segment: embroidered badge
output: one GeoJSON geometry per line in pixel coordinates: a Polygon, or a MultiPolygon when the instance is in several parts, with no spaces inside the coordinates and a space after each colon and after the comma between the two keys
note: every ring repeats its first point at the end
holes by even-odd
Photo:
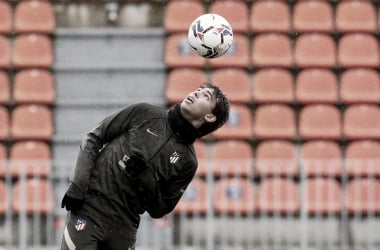
{"type": "Polygon", "coordinates": [[[87,222],[86,220],[82,219],[78,219],[75,225],[75,228],[77,231],[81,231],[85,229],[87,222]]]}
{"type": "Polygon", "coordinates": [[[169,158],[170,162],[170,163],[174,164],[179,161],[182,157],[179,153],[175,151],[175,152],[172,153],[169,158]]]}

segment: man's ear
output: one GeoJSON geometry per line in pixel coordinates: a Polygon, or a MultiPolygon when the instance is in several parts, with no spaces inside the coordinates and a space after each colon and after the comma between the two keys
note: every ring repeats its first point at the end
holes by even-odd
{"type": "Polygon", "coordinates": [[[206,122],[210,122],[209,123],[217,121],[216,120],[216,116],[213,114],[207,114],[205,117],[206,122]]]}

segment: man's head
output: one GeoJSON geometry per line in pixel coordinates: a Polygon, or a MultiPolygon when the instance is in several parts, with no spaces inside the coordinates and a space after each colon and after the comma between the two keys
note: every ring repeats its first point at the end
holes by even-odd
{"type": "Polygon", "coordinates": [[[183,115],[188,121],[192,123],[194,127],[198,129],[200,137],[210,133],[221,127],[227,121],[229,114],[229,110],[230,106],[227,98],[221,90],[220,88],[210,83],[203,83],[199,88],[192,92],[182,101],[181,106],[181,111],[183,115]]]}

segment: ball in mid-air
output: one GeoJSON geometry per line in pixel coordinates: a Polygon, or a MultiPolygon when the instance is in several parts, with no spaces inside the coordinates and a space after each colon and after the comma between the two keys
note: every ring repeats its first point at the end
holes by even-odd
{"type": "Polygon", "coordinates": [[[191,47],[196,53],[203,57],[208,58],[215,58],[219,57],[223,55],[228,51],[232,44],[233,40],[233,31],[231,26],[227,20],[223,17],[217,14],[213,14],[205,14],[198,17],[193,21],[189,28],[188,35],[188,40],[191,47]]]}

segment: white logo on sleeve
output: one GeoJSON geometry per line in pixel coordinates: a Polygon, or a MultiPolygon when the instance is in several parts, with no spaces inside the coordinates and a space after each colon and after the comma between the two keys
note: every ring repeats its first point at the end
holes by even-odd
{"type": "Polygon", "coordinates": [[[152,132],[150,128],[149,128],[145,131],[148,131],[146,132],[155,136],[158,136],[158,134],[155,134],[157,133],[152,132]]]}

